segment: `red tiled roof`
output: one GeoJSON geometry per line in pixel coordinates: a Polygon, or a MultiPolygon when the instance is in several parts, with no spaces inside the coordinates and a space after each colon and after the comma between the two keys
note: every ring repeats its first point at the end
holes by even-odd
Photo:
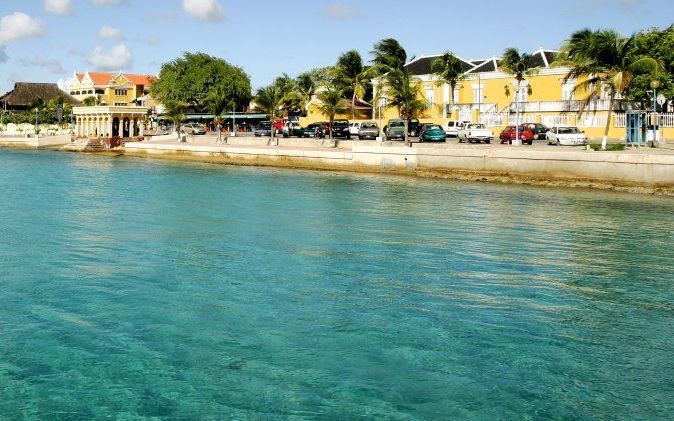
{"type": "MultiPolygon", "coordinates": [[[[106,86],[119,74],[109,73],[102,73],[90,72],[89,74],[95,86],[106,86]]],[[[149,87],[154,79],[156,79],[155,77],[150,75],[134,74],[126,74],[122,73],[122,75],[129,80],[132,84],[137,85],[143,85],[149,87]]],[[[75,74],[80,82],[82,81],[84,74],[75,74]]]]}

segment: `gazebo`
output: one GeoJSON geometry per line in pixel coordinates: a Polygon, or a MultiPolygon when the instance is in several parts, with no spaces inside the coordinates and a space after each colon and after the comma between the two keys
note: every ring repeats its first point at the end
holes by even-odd
{"type": "Polygon", "coordinates": [[[73,107],[73,114],[75,119],[76,127],[75,133],[77,138],[102,138],[110,141],[110,147],[114,146],[122,139],[130,139],[143,137],[145,124],[148,108],[139,106],[93,106],[91,107],[73,107]]]}

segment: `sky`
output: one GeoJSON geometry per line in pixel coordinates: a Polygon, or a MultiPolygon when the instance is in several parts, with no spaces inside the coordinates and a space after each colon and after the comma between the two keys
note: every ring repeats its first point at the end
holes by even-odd
{"type": "Polygon", "coordinates": [[[397,38],[406,49],[409,57],[436,54],[449,51],[469,60],[497,56],[510,46],[524,51],[533,51],[539,48],[556,49],[573,31],[587,27],[592,29],[611,28],[625,35],[653,26],[666,27],[674,23],[674,9],[668,0],[488,0],[476,1],[422,0],[406,1],[388,0],[238,0],[0,0],[0,93],[10,90],[15,81],[67,83],[73,72],[98,71],[158,74],[162,64],[187,52],[205,52],[241,67],[249,74],[254,88],[262,87],[284,72],[294,76],[309,69],[333,64],[341,53],[355,48],[368,61],[373,44],[382,38],[397,38]]]}

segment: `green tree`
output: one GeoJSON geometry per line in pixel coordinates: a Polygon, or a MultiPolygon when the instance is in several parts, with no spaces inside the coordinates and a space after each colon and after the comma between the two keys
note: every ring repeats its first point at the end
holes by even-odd
{"type": "Polygon", "coordinates": [[[276,83],[274,83],[266,87],[258,89],[254,98],[254,101],[258,109],[265,111],[269,116],[272,123],[271,138],[270,142],[274,144],[275,131],[274,126],[274,122],[276,117],[280,112],[284,102],[284,94],[276,83]]]}
{"type": "Polygon", "coordinates": [[[333,146],[335,146],[333,135],[333,125],[336,114],[341,110],[348,107],[346,101],[343,97],[343,91],[333,86],[326,87],[317,94],[318,104],[317,106],[318,110],[329,118],[329,139],[333,141],[333,146]]]}
{"type": "Polygon", "coordinates": [[[335,84],[343,87],[342,91],[350,93],[351,97],[351,113],[352,119],[355,119],[355,103],[357,97],[364,97],[367,86],[372,76],[370,71],[364,65],[360,55],[357,51],[353,50],[345,53],[340,56],[334,69],[335,84]]]}
{"type": "Polygon", "coordinates": [[[180,127],[185,118],[184,114],[187,104],[183,102],[175,100],[166,100],[163,104],[165,109],[163,115],[168,118],[174,123],[175,131],[179,132],[180,127]]]}
{"type": "Polygon", "coordinates": [[[433,61],[431,67],[432,72],[439,80],[438,85],[445,84],[449,85],[450,89],[450,106],[454,106],[454,93],[458,82],[465,78],[465,74],[464,63],[451,52],[447,52],[433,61]]]}
{"type": "MultiPolygon", "coordinates": [[[[513,75],[516,82],[515,100],[516,108],[516,136],[512,143],[519,146],[520,142],[519,130],[520,102],[520,95],[522,84],[526,79],[526,77],[536,73],[537,69],[531,66],[532,56],[526,53],[520,53],[518,49],[514,48],[507,48],[501,59],[499,66],[504,72],[513,75]]],[[[509,93],[509,87],[506,85],[506,93],[509,93]]]]}
{"type": "Polygon", "coordinates": [[[394,69],[385,75],[385,81],[383,86],[384,92],[384,96],[387,100],[387,107],[392,107],[397,108],[400,116],[405,122],[404,132],[405,138],[405,145],[411,146],[408,136],[409,120],[413,118],[417,118],[426,108],[426,102],[420,99],[423,95],[422,81],[417,78],[411,76],[408,72],[403,69],[394,69]]]}
{"type": "Polygon", "coordinates": [[[100,97],[96,96],[89,96],[83,100],[83,105],[87,107],[92,107],[94,106],[101,105],[101,101],[100,97]]]}
{"type": "Polygon", "coordinates": [[[374,57],[372,61],[381,74],[391,70],[403,70],[407,60],[407,54],[405,50],[398,41],[392,38],[388,38],[375,43],[373,51],[370,52],[374,57]]]}
{"type": "Polygon", "coordinates": [[[296,76],[294,83],[294,89],[284,95],[284,105],[291,111],[306,115],[306,109],[309,103],[315,94],[317,82],[310,72],[306,72],[296,76]]]}
{"type": "Polygon", "coordinates": [[[602,149],[606,149],[609,127],[614,103],[617,96],[624,96],[628,91],[635,74],[644,73],[657,74],[663,66],[655,59],[648,56],[636,56],[634,49],[634,36],[627,38],[612,30],[604,30],[592,31],[588,29],[584,29],[573,34],[563,47],[557,63],[572,68],[565,77],[564,81],[573,80],[582,80],[575,86],[574,91],[587,93],[581,113],[593,101],[601,97],[602,93],[606,91],[609,97],[606,126],[602,140],[602,149]]]}
{"type": "Polygon", "coordinates": [[[42,97],[38,97],[31,101],[28,107],[34,113],[35,117],[35,122],[34,120],[35,128],[35,134],[39,134],[40,131],[38,126],[40,122],[39,117],[40,113],[47,108],[47,104],[42,97]]]}
{"type": "Polygon", "coordinates": [[[663,95],[668,99],[674,99],[674,24],[665,29],[653,28],[641,31],[634,36],[633,45],[633,53],[635,58],[649,56],[659,61],[664,66],[664,71],[655,75],[648,73],[644,73],[636,74],[627,90],[625,98],[629,100],[639,102],[642,109],[652,109],[653,100],[651,94],[647,91],[651,90],[651,82],[655,80],[659,81],[658,93],[663,95]]]}
{"type": "Polygon", "coordinates": [[[170,101],[178,101],[186,104],[198,111],[205,112],[209,109],[209,95],[212,90],[218,89],[227,101],[232,101],[238,108],[246,106],[251,96],[251,86],[249,76],[240,68],[232,65],[221,59],[202,53],[185,53],[183,56],[162,65],[158,81],[154,81],[151,87],[151,94],[163,103],[170,101]]]}
{"type": "MultiPolygon", "coordinates": [[[[205,103],[210,113],[214,114],[214,121],[216,129],[219,125],[220,117],[226,110],[229,110],[235,107],[235,101],[227,95],[227,93],[222,85],[217,85],[211,90],[206,98],[205,103]]],[[[221,130],[218,130],[218,142],[221,142],[221,130]]]]}

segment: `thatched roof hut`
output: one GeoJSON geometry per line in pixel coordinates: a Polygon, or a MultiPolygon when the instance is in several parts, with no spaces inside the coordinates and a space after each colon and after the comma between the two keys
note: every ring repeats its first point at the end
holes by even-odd
{"type": "Polygon", "coordinates": [[[60,98],[64,104],[80,105],[79,101],[70,95],[61,90],[55,83],[39,83],[17,82],[12,90],[0,97],[0,103],[0,107],[6,107],[7,110],[26,110],[32,102],[41,97],[47,103],[55,99],[60,98]]]}

